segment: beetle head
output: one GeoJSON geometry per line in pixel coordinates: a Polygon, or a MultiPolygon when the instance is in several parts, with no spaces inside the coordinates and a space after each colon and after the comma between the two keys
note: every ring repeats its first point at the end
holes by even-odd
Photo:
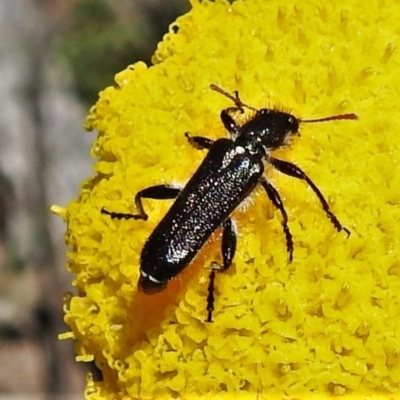
{"type": "Polygon", "coordinates": [[[265,108],[257,111],[253,118],[246,123],[242,128],[242,131],[246,137],[252,136],[267,149],[275,149],[285,144],[291,135],[298,133],[299,125],[298,119],[292,115],[288,113],[272,109],[265,108]]]}

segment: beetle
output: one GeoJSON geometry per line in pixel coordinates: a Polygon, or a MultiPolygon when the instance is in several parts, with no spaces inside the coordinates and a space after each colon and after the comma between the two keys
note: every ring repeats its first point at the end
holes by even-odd
{"type": "Polygon", "coordinates": [[[299,124],[339,120],[353,120],[358,119],[357,115],[350,113],[315,119],[304,120],[277,109],[265,108],[257,109],[242,102],[237,91],[231,94],[215,84],[210,84],[211,89],[225,96],[233,102],[234,106],[223,109],[220,114],[221,121],[231,137],[214,140],[200,136],[192,136],[186,131],[185,136],[190,144],[197,149],[208,150],[207,155],[187,183],[182,189],[169,185],[157,185],[146,188],[138,192],[135,197],[135,204],[139,214],[111,212],[102,207],[101,213],[117,219],[137,219],[147,220],[148,216],[143,207],[142,199],[176,199],[171,207],[150,235],[143,247],[140,259],[140,275],[138,283],[139,290],[147,294],[152,294],[163,290],[172,279],[188,266],[215,230],[222,227],[222,265],[213,262],[210,269],[207,303],[207,322],[212,322],[212,313],[214,309],[214,291],[216,271],[226,271],[232,264],[236,249],[236,234],[231,214],[254,190],[258,186],[262,187],[273,204],[281,213],[283,230],[290,262],[292,261],[294,247],[292,235],[288,226],[288,216],[279,193],[270,181],[263,176],[266,164],[284,174],[305,181],[316,195],[325,213],[337,231],[344,231],[349,235],[350,231],[342,225],[332,211],[322,193],[309,177],[295,164],[272,157],[273,151],[289,143],[291,136],[299,134],[299,124]],[[232,116],[237,113],[244,113],[245,108],[254,113],[240,126],[232,116]]]}

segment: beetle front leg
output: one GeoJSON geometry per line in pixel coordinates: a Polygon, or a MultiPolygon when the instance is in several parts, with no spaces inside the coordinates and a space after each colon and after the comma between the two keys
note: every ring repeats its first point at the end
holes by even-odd
{"type": "Polygon", "coordinates": [[[240,127],[231,116],[237,112],[244,113],[244,108],[257,112],[258,110],[248,105],[241,100],[239,96],[239,93],[236,89],[232,94],[228,92],[219,86],[215,84],[210,84],[210,88],[215,91],[223,95],[231,100],[235,105],[234,107],[229,107],[221,111],[220,117],[226,129],[230,134],[232,139],[235,140],[239,134],[240,127]]]}
{"type": "Polygon", "coordinates": [[[240,131],[240,127],[232,117],[230,114],[235,110],[242,110],[243,113],[243,109],[241,109],[230,107],[232,108],[228,108],[221,111],[220,117],[226,130],[228,131],[232,139],[235,140],[238,136],[240,131]]]}
{"type": "Polygon", "coordinates": [[[138,192],[135,197],[135,203],[138,210],[140,214],[121,213],[109,211],[103,208],[101,209],[101,213],[108,215],[113,219],[136,219],[134,220],[140,219],[147,220],[148,216],[144,209],[142,202],[142,198],[156,199],[158,200],[173,199],[177,197],[181,190],[181,189],[169,186],[170,185],[157,185],[149,187],[138,192]]]}
{"type": "Polygon", "coordinates": [[[233,118],[232,115],[238,112],[244,113],[244,107],[248,107],[240,100],[238,91],[233,91],[234,95],[232,95],[220,87],[214,84],[209,85],[213,91],[214,90],[230,99],[235,103],[235,107],[229,107],[222,110],[220,114],[220,117],[226,130],[228,131],[232,139],[236,139],[239,134],[240,127],[233,118]]]}
{"type": "Polygon", "coordinates": [[[271,158],[270,161],[273,166],[280,172],[298,179],[304,180],[311,188],[318,198],[321,204],[323,209],[334,226],[339,232],[343,230],[347,233],[348,237],[350,235],[350,231],[345,227],[341,224],[337,218],[330,209],[328,203],[321,192],[318,188],[304,172],[297,166],[289,162],[273,158],[271,158]]]}
{"type": "Polygon", "coordinates": [[[190,144],[195,148],[201,150],[206,149],[210,149],[214,142],[213,140],[205,137],[197,136],[190,136],[189,132],[185,132],[185,136],[190,144]]]}
{"type": "Polygon", "coordinates": [[[282,218],[282,224],[284,232],[286,239],[286,244],[287,250],[289,254],[289,263],[291,263],[293,259],[293,252],[294,248],[292,236],[288,226],[288,218],[287,213],[284,207],[283,202],[278,192],[272,184],[264,178],[260,179],[260,183],[266,192],[269,198],[277,209],[281,212],[282,218]]]}
{"type": "Polygon", "coordinates": [[[236,247],[237,239],[232,220],[229,217],[222,225],[223,230],[222,239],[221,249],[222,251],[223,265],[221,266],[214,262],[212,263],[209,277],[209,281],[207,301],[207,306],[208,316],[206,322],[212,322],[212,313],[214,309],[214,305],[215,299],[214,295],[215,283],[215,278],[216,272],[220,272],[225,271],[231,266],[236,251],[236,247]]]}

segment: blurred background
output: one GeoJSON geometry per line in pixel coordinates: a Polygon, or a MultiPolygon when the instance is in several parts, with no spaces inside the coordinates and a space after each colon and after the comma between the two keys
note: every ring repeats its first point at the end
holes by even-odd
{"type": "Polygon", "coordinates": [[[140,60],[149,64],[158,43],[176,18],[189,10],[188,0],[0,0],[0,283],[0,399],[82,399],[85,374],[94,366],[76,363],[74,358],[73,341],[58,341],[57,335],[68,330],[63,322],[62,299],[64,293],[74,289],[69,285],[73,277],[65,271],[65,248],[63,237],[65,227],[62,221],[48,212],[51,204],[65,205],[77,195],[80,183],[92,173],[89,147],[96,134],[83,131],[82,125],[89,107],[96,101],[99,91],[112,84],[114,75],[128,65],[140,60]]]}

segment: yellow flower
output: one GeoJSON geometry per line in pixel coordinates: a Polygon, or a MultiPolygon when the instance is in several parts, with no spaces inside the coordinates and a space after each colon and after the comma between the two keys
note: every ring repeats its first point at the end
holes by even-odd
{"type": "Polygon", "coordinates": [[[177,20],[156,51],[152,68],[139,63],[116,75],[116,86],[105,89],[87,119],[87,128],[99,132],[92,149],[96,174],[83,184],[79,197],[65,208],[53,208],[67,222],[68,268],[75,276],[76,293],[66,299],[65,320],[72,331],[62,336],[75,338],[79,361],[95,360],[105,379],[99,383],[88,378],[86,399],[213,398],[217,395],[286,396],[318,394],[399,393],[400,377],[400,213],[399,114],[400,110],[399,37],[400,3],[395,0],[341,0],[325,2],[314,0],[283,1],[263,0],[199,2],[192,0],[192,10],[177,20]],[[300,138],[278,156],[300,165],[326,196],[335,215],[352,232],[349,238],[335,230],[306,184],[269,170],[267,174],[283,196],[295,245],[293,263],[289,265],[280,216],[261,189],[245,212],[240,209],[233,214],[239,231],[237,251],[232,268],[217,276],[214,323],[205,323],[209,263],[220,260],[220,231],[214,236],[187,269],[159,295],[138,294],[139,257],[143,244],[172,202],[144,200],[149,221],[114,220],[100,213],[102,207],[116,212],[137,213],[132,197],[141,189],[161,183],[184,183],[192,175],[206,153],[192,148],[184,136],[185,131],[215,139],[227,135],[218,114],[233,102],[208,88],[214,82],[229,91],[238,90],[243,101],[255,107],[278,106],[289,110],[298,117],[310,118],[355,111],[361,119],[302,125],[300,138]]]}

